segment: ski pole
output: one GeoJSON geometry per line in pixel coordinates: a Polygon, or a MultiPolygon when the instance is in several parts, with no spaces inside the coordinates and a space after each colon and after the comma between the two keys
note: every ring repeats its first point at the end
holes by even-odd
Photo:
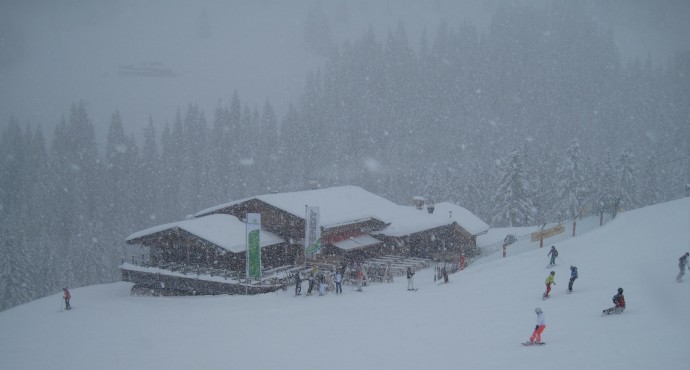
{"type": "Polygon", "coordinates": [[[557,256],[556,258],[561,261],[561,262],[565,264],[565,260],[564,262],[560,257],[557,256]]]}

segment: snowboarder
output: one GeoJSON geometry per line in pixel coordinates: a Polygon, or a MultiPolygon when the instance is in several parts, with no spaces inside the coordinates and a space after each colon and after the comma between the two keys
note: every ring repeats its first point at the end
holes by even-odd
{"type": "Polygon", "coordinates": [[[408,291],[413,290],[414,290],[414,276],[415,272],[412,271],[411,267],[407,267],[407,278],[408,284],[407,289],[408,291]]]}
{"type": "Polygon", "coordinates": [[[549,294],[551,290],[551,284],[556,285],[555,280],[554,282],[555,275],[555,271],[551,271],[549,275],[547,277],[545,282],[546,286],[546,290],[544,294],[543,295],[543,299],[546,299],[550,297],[549,294]]]}
{"type": "Polygon", "coordinates": [[[549,256],[550,256],[550,262],[548,267],[551,267],[556,265],[555,261],[558,255],[558,251],[556,250],[555,246],[552,246],[550,252],[546,255],[549,256]]]}
{"type": "Polygon", "coordinates": [[[295,295],[301,295],[301,287],[302,279],[301,279],[299,271],[297,271],[294,276],[295,280],[295,295]]]}
{"type": "Polygon", "coordinates": [[[568,287],[568,292],[572,292],[572,289],[574,281],[578,278],[578,271],[576,266],[570,266],[571,274],[568,287]]]}
{"type": "Polygon", "coordinates": [[[690,265],[688,265],[688,257],[690,253],[685,253],[684,255],[679,258],[679,267],[680,271],[676,278],[677,282],[682,282],[682,277],[684,276],[685,272],[685,268],[687,265],[690,269],[690,265]]]}
{"type": "Polygon", "coordinates": [[[623,288],[618,288],[617,294],[613,296],[612,300],[614,304],[614,307],[609,308],[602,311],[602,315],[616,314],[620,314],[625,310],[626,306],[625,299],[623,295],[623,288]]]}
{"type": "Polygon", "coordinates": [[[70,303],[71,295],[67,287],[63,288],[63,298],[65,302],[65,309],[70,311],[71,307],[70,303]]]}
{"type": "Polygon", "coordinates": [[[342,294],[342,273],[338,270],[337,270],[334,277],[336,294],[342,294]]]}
{"type": "Polygon", "coordinates": [[[528,344],[545,344],[541,340],[541,335],[545,328],[545,320],[543,312],[540,307],[535,308],[535,312],[537,315],[537,322],[534,330],[529,340],[528,344]]]}

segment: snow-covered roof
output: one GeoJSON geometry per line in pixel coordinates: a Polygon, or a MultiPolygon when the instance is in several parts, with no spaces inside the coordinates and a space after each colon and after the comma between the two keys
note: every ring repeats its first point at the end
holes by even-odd
{"type": "Polygon", "coordinates": [[[389,236],[401,236],[430,229],[448,225],[455,222],[474,236],[489,229],[489,226],[469,211],[462,207],[448,202],[436,204],[434,212],[430,214],[426,209],[418,209],[412,206],[399,206],[392,214],[393,220],[389,226],[383,230],[376,233],[389,236]]]}
{"type": "Polygon", "coordinates": [[[381,241],[364,233],[363,235],[354,236],[334,243],[332,244],[337,247],[344,250],[351,250],[381,243],[381,241]]]}
{"type": "MultiPolygon", "coordinates": [[[[179,228],[210,242],[224,249],[234,253],[244,252],[246,249],[246,224],[242,221],[233,216],[224,214],[214,214],[212,215],[155,226],[135,233],[126,238],[126,242],[168,230],[179,228]]],[[[284,240],[278,236],[265,230],[260,230],[260,243],[262,248],[266,246],[282,243],[284,240]]]]}
{"type": "Polygon", "coordinates": [[[489,230],[489,225],[468,210],[458,205],[448,202],[436,203],[434,213],[435,214],[441,217],[448,217],[456,222],[467,231],[473,235],[480,234],[489,230]]]}
{"type": "Polygon", "coordinates": [[[447,225],[456,222],[467,231],[475,235],[487,230],[489,226],[463,207],[447,202],[436,204],[436,211],[431,215],[425,209],[419,210],[412,206],[401,206],[356,186],[342,186],[304,191],[261,195],[227,203],[205,209],[194,215],[201,216],[253,199],[258,199],[270,205],[304,219],[306,205],[320,207],[321,225],[325,228],[351,223],[355,220],[376,219],[390,224],[387,228],[377,233],[390,236],[400,236],[447,225]]]}
{"type": "Polygon", "coordinates": [[[348,223],[353,220],[373,218],[385,221],[383,218],[386,214],[380,211],[398,206],[394,203],[356,186],[342,186],[305,191],[271,194],[261,195],[208,208],[197,213],[194,215],[202,215],[244,202],[250,199],[257,199],[303,219],[306,211],[304,206],[316,206],[320,207],[321,226],[326,227],[348,223]]]}

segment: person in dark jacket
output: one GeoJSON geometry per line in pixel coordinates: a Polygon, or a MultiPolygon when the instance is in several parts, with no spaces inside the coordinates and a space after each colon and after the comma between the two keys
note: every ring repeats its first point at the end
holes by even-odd
{"type": "Polygon", "coordinates": [[[63,288],[63,298],[65,302],[65,309],[70,311],[71,307],[70,303],[71,295],[68,289],[66,288],[67,287],[63,288]]]}
{"type": "Polygon", "coordinates": [[[572,292],[572,289],[574,282],[578,277],[578,271],[576,266],[570,266],[571,274],[568,287],[568,292],[572,292]]]}
{"type": "Polygon", "coordinates": [[[614,304],[614,307],[609,308],[602,311],[602,315],[615,314],[620,314],[625,310],[626,306],[625,299],[623,295],[623,288],[618,288],[617,294],[613,296],[612,300],[614,304]]]}
{"type": "Polygon", "coordinates": [[[297,271],[294,276],[295,280],[295,295],[301,295],[301,285],[302,279],[301,279],[299,271],[297,271]]]}
{"type": "Polygon", "coordinates": [[[558,251],[556,250],[555,246],[552,246],[550,252],[546,255],[549,256],[550,256],[550,262],[548,267],[551,267],[556,265],[555,261],[558,255],[558,251]]]}
{"type": "Polygon", "coordinates": [[[415,272],[410,268],[412,267],[407,267],[407,278],[408,284],[407,291],[414,290],[414,276],[415,272]]]}
{"type": "Polygon", "coordinates": [[[306,295],[309,296],[310,296],[315,283],[315,278],[313,273],[310,273],[308,280],[308,290],[306,295]]]}
{"type": "Polygon", "coordinates": [[[680,271],[676,278],[677,282],[682,282],[682,277],[684,276],[685,272],[685,267],[688,266],[688,257],[690,253],[685,253],[684,255],[679,258],[679,267],[680,271]]]}

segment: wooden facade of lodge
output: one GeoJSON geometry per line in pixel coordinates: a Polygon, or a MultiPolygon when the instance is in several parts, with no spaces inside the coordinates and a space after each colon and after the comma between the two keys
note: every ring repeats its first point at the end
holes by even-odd
{"type": "MultiPolygon", "coordinates": [[[[268,234],[266,245],[262,236],[261,256],[263,270],[268,271],[284,266],[299,266],[307,264],[351,265],[384,255],[395,255],[403,257],[417,257],[439,261],[458,261],[462,253],[470,257],[477,253],[476,236],[454,221],[443,220],[433,227],[423,227],[404,232],[389,227],[397,222],[394,216],[384,220],[369,216],[321,226],[322,250],[314,260],[305,261],[303,244],[305,228],[304,215],[298,216],[294,210],[285,210],[272,201],[272,197],[281,195],[267,195],[243,200],[207,209],[196,214],[194,219],[147,229],[134,234],[126,239],[127,244],[139,245],[148,249],[148,258],[137,266],[127,263],[121,266],[123,281],[135,282],[135,287],[173,294],[247,294],[261,293],[281,288],[286,282],[269,276],[259,281],[249,281],[245,279],[246,257],[244,248],[234,245],[244,240],[245,234],[235,229],[235,235],[225,235],[236,242],[219,242],[218,234],[206,230],[203,221],[242,223],[247,213],[261,213],[261,235],[268,234]]],[[[424,212],[408,207],[393,205],[404,210],[406,214],[421,218],[430,216],[424,212]]],[[[377,197],[356,187],[342,187],[343,191],[370,197],[377,197]]],[[[340,187],[303,192],[283,194],[289,196],[296,194],[307,196],[309,192],[338,191],[340,187]]],[[[338,209],[321,210],[332,215],[337,213],[338,209]]],[[[352,213],[353,204],[347,204],[348,210],[352,213]]]]}

